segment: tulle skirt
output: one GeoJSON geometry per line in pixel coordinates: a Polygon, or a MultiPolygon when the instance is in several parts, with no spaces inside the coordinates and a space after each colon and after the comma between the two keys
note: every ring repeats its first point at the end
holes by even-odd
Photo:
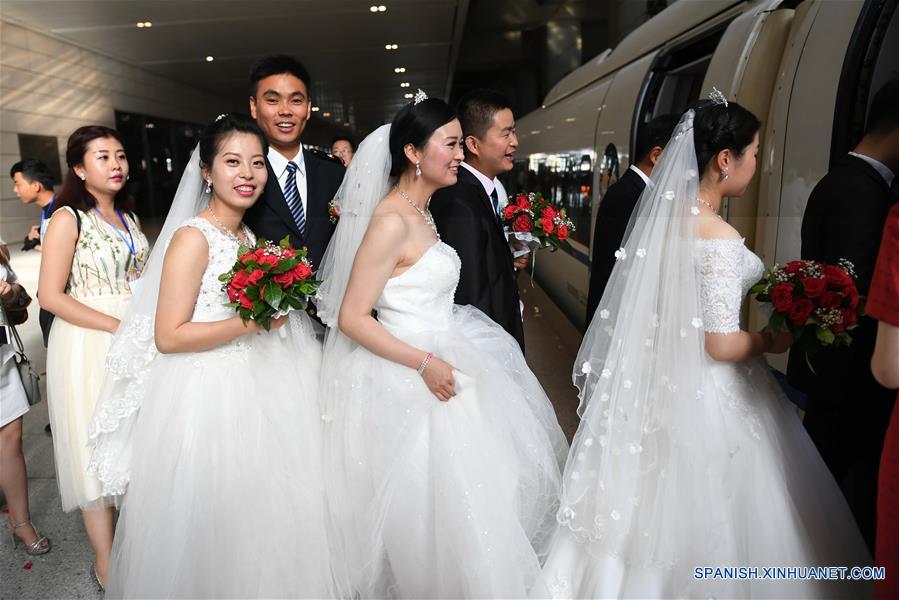
{"type": "MultiPolygon", "coordinates": [[[[321,415],[317,401],[321,346],[312,336],[298,336],[286,326],[278,331],[246,335],[223,347],[205,352],[161,355],[153,363],[147,381],[147,391],[134,428],[131,478],[116,530],[107,598],[319,598],[332,596],[321,467],[321,415]]],[[[308,317],[294,313],[291,319],[308,317]]]]}
{"type": "Polygon", "coordinates": [[[475,308],[455,307],[454,326],[448,331],[417,332],[392,330],[393,334],[417,348],[426,348],[455,367],[455,396],[447,402],[438,401],[415,371],[357,348],[332,369],[343,376],[325,378],[326,464],[334,539],[334,559],[342,597],[465,598],[525,597],[539,582],[540,560],[558,503],[560,467],[568,447],[547,397],[526,364],[515,340],[475,308]]]}
{"type": "MultiPolygon", "coordinates": [[[[104,365],[113,336],[107,332],[76,326],[58,317],[53,322],[48,342],[47,357],[47,385],[48,407],[52,433],[57,479],[63,510],[67,512],[77,508],[94,509],[113,504],[113,499],[101,496],[101,485],[95,474],[89,474],[86,469],[90,461],[91,450],[88,444],[88,432],[94,410],[105,376],[104,365]]],[[[97,311],[121,319],[130,300],[131,295],[106,295],[81,298],[77,300],[97,311]]]]}
{"type": "MultiPolygon", "coordinates": [[[[863,598],[871,593],[870,583],[813,579],[776,579],[776,571],[764,571],[765,567],[865,566],[872,562],[844,497],[763,358],[737,365],[707,361],[711,376],[705,391],[683,415],[683,422],[661,424],[660,437],[666,437],[666,452],[639,477],[636,495],[627,498],[615,489],[605,490],[609,506],[635,506],[627,536],[610,539],[585,539],[562,524],[554,535],[544,571],[548,590],[556,598],[863,598]],[[756,571],[711,572],[696,569],[755,567],[756,571]]],[[[579,430],[572,449],[572,457],[593,450],[579,430]]],[[[595,515],[596,522],[609,521],[610,515],[595,515]]]]}

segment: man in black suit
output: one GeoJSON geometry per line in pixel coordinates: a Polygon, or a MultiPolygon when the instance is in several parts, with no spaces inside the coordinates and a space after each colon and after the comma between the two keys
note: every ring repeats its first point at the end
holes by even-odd
{"type": "MultiPolygon", "coordinates": [[[[342,181],[345,169],[339,159],[302,148],[300,137],[311,114],[311,101],[309,96],[310,78],[302,64],[288,56],[271,56],[260,59],[252,68],[250,75],[251,87],[250,112],[266,136],[269,146],[267,158],[268,180],[262,197],[246,212],[245,221],[256,235],[277,242],[288,234],[293,247],[308,247],[308,258],[318,268],[335,227],[329,219],[328,204],[334,197],[342,181]]],[[[308,310],[314,316],[314,306],[308,310]]]]}
{"type": "Polygon", "coordinates": [[[644,189],[650,182],[649,176],[678,121],[677,115],[661,115],[649,122],[640,132],[634,154],[635,159],[617,182],[611,184],[600,202],[593,233],[593,253],[590,263],[590,289],[587,295],[587,325],[592,319],[615,265],[615,253],[624,243],[624,232],[644,189]]]}
{"type": "Polygon", "coordinates": [[[527,255],[514,259],[500,221],[499,212],[506,199],[499,197],[497,175],[512,170],[514,154],[518,145],[514,118],[508,99],[496,92],[482,90],[470,93],[460,101],[458,112],[463,131],[465,160],[461,165],[456,185],[438,190],[431,199],[430,208],[442,241],[455,248],[461,260],[461,274],[455,297],[456,304],[475,306],[512,335],[524,351],[524,336],[520,303],[515,272],[526,264],[527,255]]]}
{"type": "Polygon", "coordinates": [[[601,299],[615,263],[615,252],[622,246],[626,228],[636,204],[647,184],[653,168],[678,121],[676,115],[662,115],[649,122],[639,134],[635,151],[636,161],[632,163],[619,180],[609,187],[602,199],[599,207],[594,230],[587,309],[587,325],[591,321],[601,299]]]}
{"type": "MultiPolygon", "coordinates": [[[[875,529],[877,477],[881,452],[896,392],[879,386],[869,369],[876,336],[876,320],[861,316],[857,329],[852,330],[853,342],[849,348],[821,350],[809,358],[797,348],[790,352],[788,372],[790,382],[809,395],[804,425],[844,493],[868,545],[873,550],[875,529]]],[[[844,257],[853,263],[858,276],[856,283],[860,294],[866,295],[871,281],[887,214],[895,199],[890,189],[899,165],[899,80],[892,80],[876,94],[869,110],[865,135],[853,151],[835,161],[827,175],[816,185],[809,198],[802,223],[801,258],[835,264],[844,257]]]]}

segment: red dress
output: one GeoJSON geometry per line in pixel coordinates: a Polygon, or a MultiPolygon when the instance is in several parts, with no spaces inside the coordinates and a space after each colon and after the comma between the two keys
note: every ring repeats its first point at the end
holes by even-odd
{"type": "MultiPolygon", "coordinates": [[[[884,443],[879,472],[875,561],[878,566],[886,567],[886,580],[875,583],[876,599],[882,600],[899,598],[899,407],[894,407],[884,443]]],[[[867,315],[894,326],[899,326],[899,203],[890,210],[886,224],[866,307],[867,315]]]]}

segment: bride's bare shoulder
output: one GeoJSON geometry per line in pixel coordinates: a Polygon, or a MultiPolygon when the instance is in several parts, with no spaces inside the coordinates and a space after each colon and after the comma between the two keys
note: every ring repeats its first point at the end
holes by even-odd
{"type": "Polygon", "coordinates": [[[699,218],[698,227],[698,238],[708,240],[718,239],[737,240],[742,239],[741,233],[731,225],[716,215],[702,213],[699,218]]]}

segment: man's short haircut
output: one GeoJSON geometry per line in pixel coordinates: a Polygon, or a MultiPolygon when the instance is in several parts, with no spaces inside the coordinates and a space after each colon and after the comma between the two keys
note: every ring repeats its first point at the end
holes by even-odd
{"type": "Polygon", "coordinates": [[[307,89],[307,91],[311,91],[311,80],[308,72],[303,64],[291,56],[285,55],[274,55],[264,57],[260,59],[251,67],[250,74],[251,96],[256,97],[258,90],[258,82],[263,79],[272,75],[289,74],[295,76],[303,82],[307,89]]]}
{"type": "Polygon", "coordinates": [[[30,182],[36,182],[41,184],[45,190],[52,191],[55,184],[54,178],[45,163],[36,159],[26,159],[15,163],[10,170],[10,177],[13,179],[16,173],[22,173],[23,177],[30,182]]]}
{"type": "Polygon", "coordinates": [[[464,137],[473,136],[479,139],[483,139],[488,129],[493,126],[495,114],[504,109],[511,109],[511,104],[508,98],[499,92],[491,90],[482,89],[470,92],[461,98],[457,107],[457,111],[464,137]]]}
{"type": "Polygon", "coordinates": [[[669,140],[670,136],[679,120],[678,116],[671,114],[664,114],[653,119],[642,128],[637,137],[635,151],[631,163],[635,164],[645,159],[650,153],[654,147],[665,147],[669,140]]]}
{"type": "Polygon", "coordinates": [[[881,87],[874,96],[869,109],[865,130],[865,135],[871,134],[886,135],[899,128],[899,78],[893,78],[881,87]]]}
{"type": "Polygon", "coordinates": [[[330,148],[333,148],[334,144],[339,141],[345,141],[349,143],[353,152],[357,151],[356,150],[356,145],[353,139],[346,135],[338,135],[333,138],[330,148]]]}

